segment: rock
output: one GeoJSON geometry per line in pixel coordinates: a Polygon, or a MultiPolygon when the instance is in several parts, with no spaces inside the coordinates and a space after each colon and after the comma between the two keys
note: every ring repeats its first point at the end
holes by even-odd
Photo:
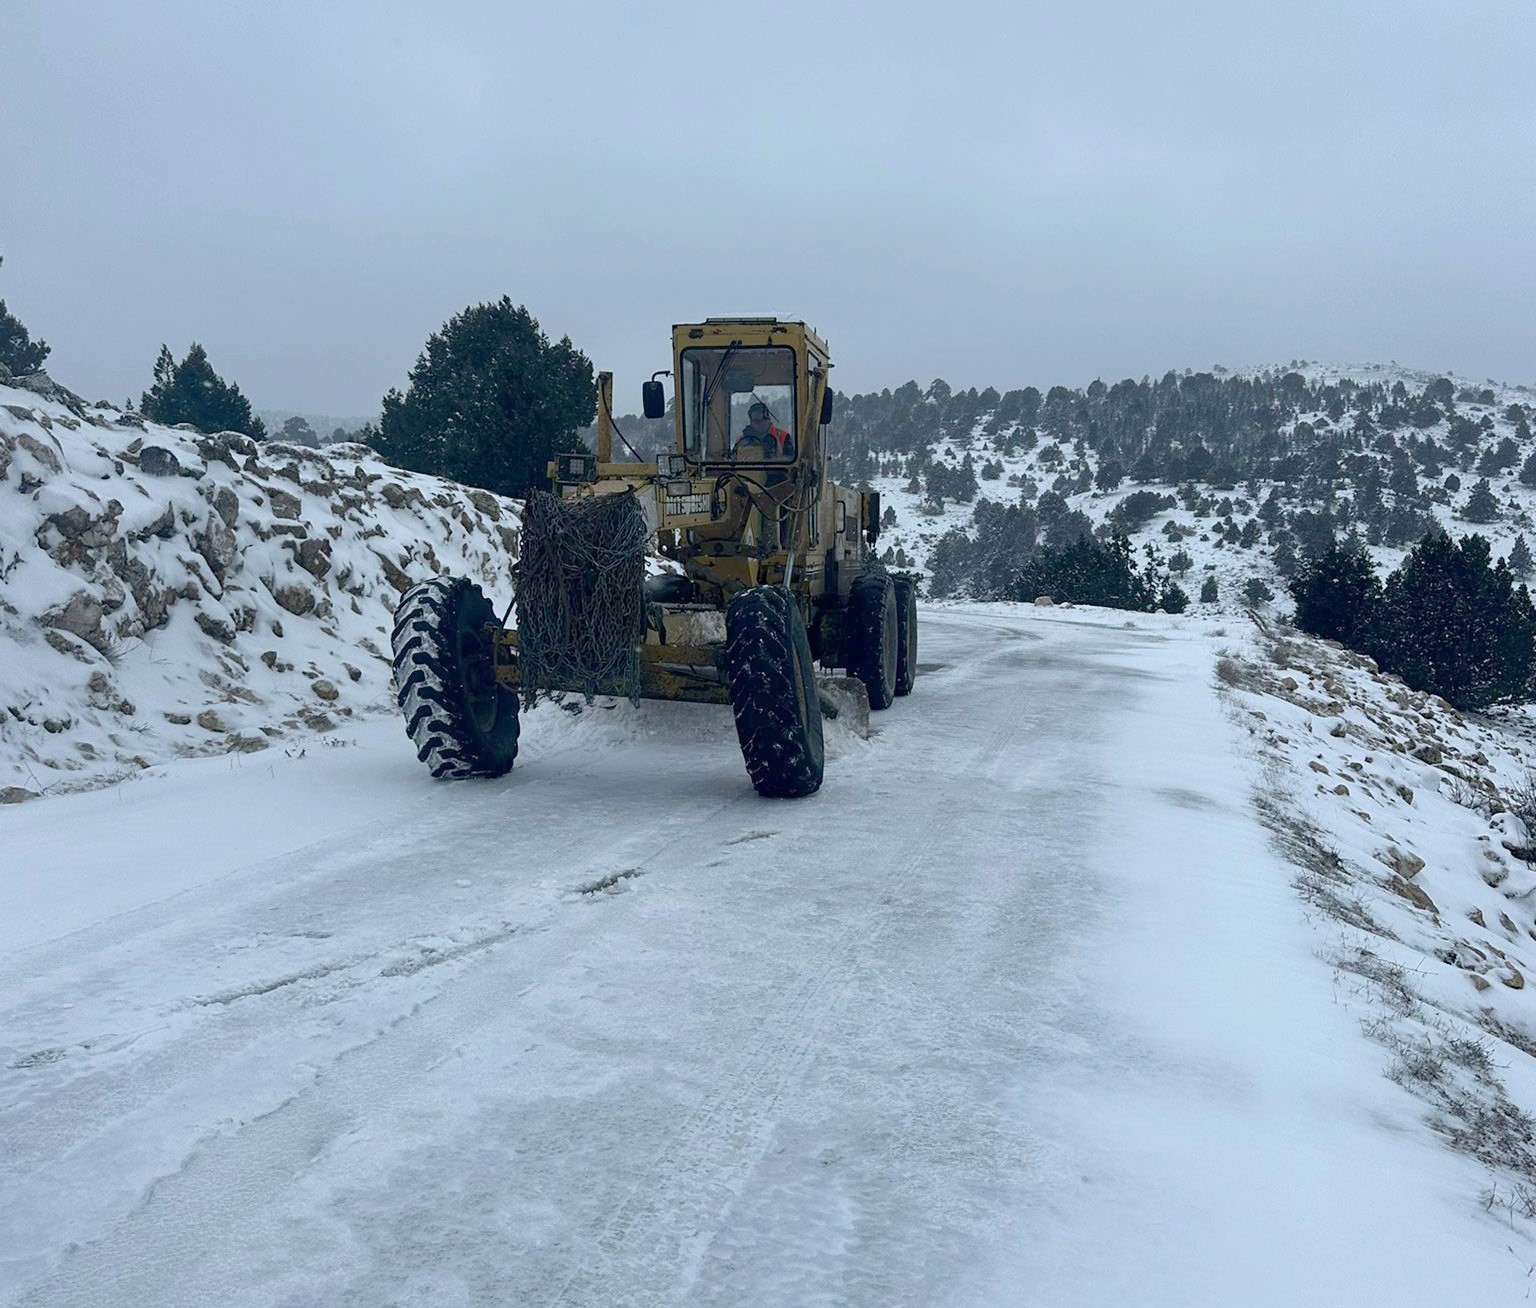
{"type": "Polygon", "coordinates": [[[1513,813],[1502,811],[1494,814],[1490,820],[1490,826],[1502,847],[1518,857],[1526,857],[1531,850],[1531,835],[1525,823],[1513,813]]]}
{"type": "Polygon", "coordinates": [[[198,627],[208,636],[224,644],[233,644],[236,632],[230,623],[218,615],[199,608],[193,616],[198,627]]]}
{"type": "Polygon", "coordinates": [[[168,712],[163,712],[163,716],[168,723],[181,726],[190,725],[192,721],[191,715],[178,712],[168,712]]]}
{"type": "Polygon", "coordinates": [[[213,732],[223,733],[226,729],[216,710],[210,708],[202,711],[196,717],[197,724],[206,730],[213,732]]]}
{"type": "Polygon", "coordinates": [[[133,539],[139,541],[146,540],[153,536],[162,539],[171,539],[176,533],[176,522],[174,506],[167,504],[163,512],[143,528],[131,534],[133,539]]]}
{"type": "Polygon", "coordinates": [[[349,679],[354,683],[360,680],[362,674],[360,669],[348,663],[344,662],[342,666],[348,675],[349,679]]]}
{"type": "Polygon", "coordinates": [[[0,804],[15,804],[38,797],[38,793],[21,787],[9,786],[0,788],[0,804]]]}
{"type": "Polygon", "coordinates": [[[1394,874],[1388,881],[1388,888],[1416,907],[1438,916],[1437,906],[1422,888],[1398,875],[1394,874]]]}
{"type": "Polygon", "coordinates": [[[1330,770],[1322,763],[1315,759],[1309,761],[1309,766],[1311,770],[1321,774],[1328,775],[1330,770]]]}
{"type": "Polygon", "coordinates": [[[95,648],[104,651],[112,644],[111,639],[101,628],[104,612],[101,601],[89,592],[80,590],[65,605],[45,615],[42,620],[44,624],[80,637],[95,648]]]}
{"type": "Polygon", "coordinates": [[[1033,602],[1035,606],[1044,607],[1054,606],[1055,602],[1051,596],[1047,595],[1041,595],[1036,597],[1033,602]]]}
{"type": "Polygon", "coordinates": [[[493,495],[481,489],[467,489],[466,497],[476,510],[492,522],[499,522],[501,518],[501,512],[499,504],[493,495]]]}
{"type": "Polygon", "coordinates": [[[270,669],[274,669],[277,665],[278,655],[275,650],[268,650],[262,652],[259,657],[261,662],[270,669]]]}
{"type": "Polygon", "coordinates": [[[328,702],[335,702],[339,697],[339,692],[336,686],[329,679],[319,678],[312,683],[312,690],[317,697],[328,702]]]}
{"type": "Polygon", "coordinates": [[[50,515],[44,519],[45,524],[54,528],[67,540],[75,540],[81,537],[91,525],[92,521],[91,515],[82,507],[74,506],[64,512],[50,515]]]}
{"type": "Polygon", "coordinates": [[[150,475],[163,477],[180,475],[181,465],[175,454],[170,450],[160,445],[146,445],[140,450],[139,457],[140,470],[150,475]]]}
{"type": "Polygon", "coordinates": [[[307,538],[297,545],[296,556],[298,565],[318,580],[324,578],[331,570],[331,544],[327,538],[307,538]]]}
{"type": "Polygon", "coordinates": [[[232,467],[240,468],[240,458],[254,456],[258,450],[253,439],[239,432],[226,431],[207,436],[201,436],[195,442],[198,450],[205,462],[221,461],[232,467]]]}
{"type": "Polygon", "coordinates": [[[0,432],[0,482],[7,478],[7,470],[12,460],[16,442],[6,433],[0,432]]]}
{"type": "Polygon", "coordinates": [[[1433,765],[1441,764],[1443,757],[1443,752],[1440,745],[1436,742],[1430,741],[1418,747],[1412,751],[1412,756],[1423,762],[1433,765]]]}
{"type": "Polygon", "coordinates": [[[387,556],[375,551],[375,555],[378,559],[386,580],[396,591],[403,593],[412,583],[410,577],[387,556]]]}
{"type": "Polygon", "coordinates": [[[308,587],[300,584],[278,586],[273,592],[274,598],[281,608],[296,616],[305,616],[316,608],[316,597],[308,587]]]}
{"type": "Polygon", "coordinates": [[[213,501],[214,507],[226,526],[233,528],[236,524],[238,519],[239,499],[236,493],[232,488],[225,486],[220,486],[216,492],[213,501]]]}
{"type": "Polygon", "coordinates": [[[217,578],[222,581],[227,570],[238,554],[238,543],[236,535],[226,521],[217,511],[211,510],[201,533],[196,542],[198,550],[217,578]]]}
{"type": "Polygon", "coordinates": [[[1389,845],[1385,853],[1377,856],[1398,875],[1406,879],[1414,878],[1425,866],[1424,860],[1413,853],[1389,845]]]}
{"type": "Polygon", "coordinates": [[[269,743],[262,735],[256,734],[246,735],[230,735],[227,744],[231,752],[253,753],[269,748],[269,743]]]}
{"type": "Polygon", "coordinates": [[[1522,972],[1512,964],[1506,963],[1505,968],[1498,973],[1499,980],[1507,987],[1516,990],[1523,989],[1525,985],[1525,980],[1522,972]]]}
{"type": "Polygon", "coordinates": [[[1341,783],[1334,787],[1331,793],[1341,796],[1348,796],[1350,793],[1349,787],[1345,784],[1341,783]]]}
{"type": "Polygon", "coordinates": [[[380,496],[390,508],[400,509],[406,506],[408,499],[406,489],[396,483],[390,482],[384,484],[379,491],[380,496]]]}
{"type": "Polygon", "coordinates": [[[290,520],[296,520],[300,517],[302,502],[299,496],[277,489],[270,489],[268,493],[273,517],[290,520]]]}
{"type": "Polygon", "coordinates": [[[78,414],[83,414],[87,406],[85,401],[79,396],[51,379],[45,371],[12,378],[10,384],[17,388],[27,390],[44,398],[62,404],[78,414]]]}
{"type": "Polygon", "coordinates": [[[59,456],[53,448],[24,433],[15,436],[16,445],[28,453],[51,474],[61,473],[62,465],[59,456]]]}

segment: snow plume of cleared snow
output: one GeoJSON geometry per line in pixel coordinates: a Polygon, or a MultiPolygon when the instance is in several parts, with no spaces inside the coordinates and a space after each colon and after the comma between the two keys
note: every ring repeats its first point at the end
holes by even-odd
{"type": "Polygon", "coordinates": [[[510,602],[510,569],[517,550],[518,508],[509,500],[391,467],[366,447],[335,445],[323,450],[158,425],[104,405],[88,407],[62,389],[45,384],[39,391],[0,385],[0,762],[0,798],[13,801],[124,777],[177,754],[259,750],[288,735],[326,730],[368,708],[389,706],[389,634],[392,611],[404,586],[441,573],[469,576],[483,585],[499,613],[510,602]]]}

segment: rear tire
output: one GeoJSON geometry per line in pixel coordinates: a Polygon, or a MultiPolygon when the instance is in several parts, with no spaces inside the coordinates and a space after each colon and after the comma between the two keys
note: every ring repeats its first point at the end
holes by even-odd
{"type": "Polygon", "coordinates": [[[917,636],[916,581],[908,577],[897,577],[894,582],[897,623],[897,668],[895,682],[895,695],[900,696],[910,695],[917,671],[917,636]]]}
{"type": "Polygon", "coordinates": [[[781,587],[760,586],[743,591],[732,598],[726,612],[727,639],[723,659],[742,755],[755,789],[762,796],[793,798],[813,794],[822,784],[824,768],[824,741],[814,665],[801,613],[789,592],[781,587]]]}
{"type": "Polygon", "coordinates": [[[404,594],[397,609],[393,637],[394,679],[407,733],[434,777],[449,779],[503,776],[512,766],[518,750],[520,728],[517,695],[497,684],[490,628],[496,624],[493,609],[478,586],[466,578],[436,578],[411,587],[404,594]]]}
{"type": "Polygon", "coordinates": [[[846,670],[865,684],[872,711],[889,708],[897,692],[898,634],[897,603],[892,579],[883,572],[863,574],[855,580],[850,591],[844,638],[846,670]]]}

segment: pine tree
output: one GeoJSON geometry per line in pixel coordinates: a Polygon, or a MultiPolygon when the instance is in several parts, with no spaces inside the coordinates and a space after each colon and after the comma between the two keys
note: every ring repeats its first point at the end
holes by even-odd
{"type": "Polygon", "coordinates": [[[1477,534],[1453,543],[1444,533],[1426,537],[1388,580],[1367,636],[1367,649],[1384,669],[1398,673],[1412,687],[1438,694],[1460,709],[1480,708],[1499,701],[1520,699],[1528,693],[1536,631],[1536,612],[1525,586],[1516,584],[1510,568],[1504,561],[1492,565],[1489,541],[1477,534]]]}
{"type": "Polygon", "coordinates": [[[1219,590],[1216,575],[1208,575],[1203,582],[1200,594],[1200,603],[1216,603],[1219,597],[1219,590]]]}
{"type": "Polygon", "coordinates": [[[1322,555],[1306,560],[1288,587],[1296,606],[1296,625],[1311,634],[1349,644],[1354,644],[1370,620],[1379,597],[1380,587],[1371,560],[1364,547],[1356,542],[1333,543],[1322,555]]]}
{"type": "Polygon", "coordinates": [[[251,407],[237,385],[224,382],[213,370],[203,346],[194,342],[182,362],[177,364],[167,346],[163,343],[154,367],[152,387],[141,396],[140,408],[148,418],[167,425],[190,424],[203,433],[234,431],[260,439],[266,436],[264,424],[252,414],[251,407]]]}
{"type": "Polygon", "coordinates": [[[8,311],[4,300],[0,298],[0,363],[15,376],[26,376],[40,371],[50,351],[50,347],[42,340],[33,341],[24,325],[8,311]]]}
{"type": "Polygon", "coordinates": [[[1461,516],[1468,521],[1481,524],[1496,522],[1500,516],[1499,505],[1492,491],[1489,479],[1485,477],[1478,481],[1470,494],[1461,516]]]}
{"type": "Polygon", "coordinates": [[[1508,557],[1508,566],[1515,575],[1522,578],[1529,577],[1533,567],[1533,560],[1532,553],[1522,533],[1516,539],[1508,557]]]}
{"type": "Polygon", "coordinates": [[[1256,608],[1274,599],[1274,592],[1263,579],[1256,577],[1250,577],[1244,584],[1244,596],[1250,607],[1256,608]]]}
{"type": "Polygon", "coordinates": [[[566,338],[552,344],[527,309],[503,298],[467,308],[434,333],[411,371],[407,392],[392,389],[385,397],[377,449],[402,466],[509,495],[519,495],[544,479],[546,463],[559,451],[577,448],[577,430],[592,419],[597,402],[592,362],[566,338]]]}

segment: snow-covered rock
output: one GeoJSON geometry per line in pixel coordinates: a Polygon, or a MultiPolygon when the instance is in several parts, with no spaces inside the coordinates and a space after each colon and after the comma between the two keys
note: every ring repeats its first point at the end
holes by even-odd
{"type": "Polygon", "coordinates": [[[176,754],[258,750],[294,734],[328,730],[349,716],[390,705],[389,635],[394,605],[405,586],[442,572],[472,576],[500,609],[508,604],[519,522],[517,505],[493,495],[392,467],[364,445],[333,445],[325,450],[162,426],[104,404],[89,406],[54,382],[0,385],[0,800],[8,801],[120,779],[176,754]]]}

